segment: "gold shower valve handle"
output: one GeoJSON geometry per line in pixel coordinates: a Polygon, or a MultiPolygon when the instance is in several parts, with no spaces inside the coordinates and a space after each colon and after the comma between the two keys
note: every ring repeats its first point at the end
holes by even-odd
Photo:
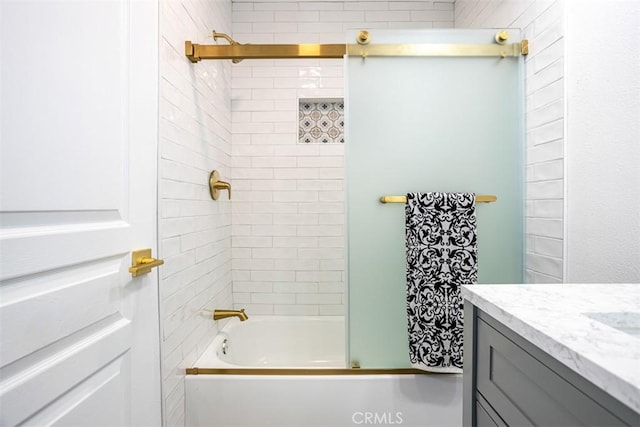
{"type": "Polygon", "coordinates": [[[231,184],[220,180],[220,175],[217,170],[213,170],[210,175],[209,184],[210,190],[210,194],[213,200],[218,200],[220,194],[220,190],[228,190],[228,198],[231,199],[231,184]]]}
{"type": "Polygon", "coordinates": [[[158,259],[152,257],[152,252],[150,248],[146,249],[143,249],[132,252],[132,264],[129,270],[133,277],[137,277],[141,275],[149,273],[151,269],[160,265],[164,264],[164,260],[158,259]]]}

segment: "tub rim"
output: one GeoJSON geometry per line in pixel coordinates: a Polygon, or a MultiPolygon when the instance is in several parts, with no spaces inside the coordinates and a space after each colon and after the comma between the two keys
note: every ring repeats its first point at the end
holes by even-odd
{"type": "MultiPolygon", "coordinates": [[[[450,373],[433,372],[410,368],[306,368],[206,368],[192,367],[185,370],[185,375],[286,375],[310,376],[331,375],[453,375],[450,373]]],[[[452,374],[455,375],[463,375],[461,374],[452,374]]]]}

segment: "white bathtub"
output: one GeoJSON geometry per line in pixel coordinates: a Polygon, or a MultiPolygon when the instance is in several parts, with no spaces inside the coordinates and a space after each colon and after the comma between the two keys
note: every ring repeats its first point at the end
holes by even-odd
{"type": "Polygon", "coordinates": [[[320,317],[308,316],[293,317],[289,316],[252,316],[244,322],[234,319],[227,324],[215,338],[209,347],[197,362],[195,366],[213,368],[275,368],[327,367],[340,368],[345,367],[345,325],[343,316],[324,316],[320,317]]]}
{"type": "Polygon", "coordinates": [[[186,405],[186,426],[191,427],[229,427],[233,426],[254,427],[335,427],[365,425],[398,425],[416,427],[462,426],[462,375],[448,374],[437,375],[405,374],[354,374],[354,370],[345,369],[344,342],[344,323],[341,317],[303,317],[251,316],[247,322],[240,322],[234,319],[216,336],[212,344],[194,366],[198,368],[199,375],[187,375],[185,381],[186,405]],[[222,351],[225,340],[226,354],[222,351]]]}

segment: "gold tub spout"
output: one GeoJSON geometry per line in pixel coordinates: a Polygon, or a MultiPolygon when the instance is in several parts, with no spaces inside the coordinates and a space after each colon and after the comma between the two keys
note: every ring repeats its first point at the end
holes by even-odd
{"type": "Polygon", "coordinates": [[[244,321],[248,319],[244,309],[238,310],[220,310],[216,309],[213,313],[213,320],[218,320],[230,317],[239,317],[240,321],[244,321]]]}

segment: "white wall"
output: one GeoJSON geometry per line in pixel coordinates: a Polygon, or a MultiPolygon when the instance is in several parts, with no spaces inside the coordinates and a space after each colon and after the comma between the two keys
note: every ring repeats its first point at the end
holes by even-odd
{"type": "Polygon", "coordinates": [[[640,2],[636,1],[567,1],[567,72],[568,94],[567,199],[567,282],[640,282],[640,61],[637,54],[640,50],[640,2]]]}
{"type": "Polygon", "coordinates": [[[563,278],[563,228],[564,168],[564,45],[563,0],[489,0],[485,1],[467,0],[456,0],[456,28],[522,28],[523,37],[529,40],[530,52],[525,61],[526,77],[526,253],[525,261],[526,281],[530,283],[552,283],[561,282],[563,278]]]}
{"type": "MultiPolygon", "coordinates": [[[[342,144],[297,144],[298,98],[336,98],[344,95],[343,60],[247,60],[233,66],[233,182],[234,188],[233,217],[233,283],[235,305],[255,314],[288,314],[321,315],[344,314],[344,148],[342,144]]],[[[273,2],[240,0],[233,3],[233,37],[241,43],[345,43],[345,31],[352,29],[453,27],[453,1],[426,2],[422,1],[387,2],[325,1],[273,2]]]]}
{"type": "Polygon", "coordinates": [[[230,101],[231,69],[228,61],[205,61],[192,65],[184,55],[184,42],[211,43],[210,30],[230,31],[231,1],[162,0],[161,4],[160,33],[160,143],[159,222],[160,256],[166,260],[161,270],[160,295],[164,420],[168,426],[184,426],[184,368],[191,367],[216,333],[216,323],[197,313],[203,308],[228,308],[232,307],[231,282],[231,209],[225,193],[218,201],[211,200],[208,189],[208,178],[212,169],[220,170],[223,180],[231,177],[231,124],[230,101]]]}

